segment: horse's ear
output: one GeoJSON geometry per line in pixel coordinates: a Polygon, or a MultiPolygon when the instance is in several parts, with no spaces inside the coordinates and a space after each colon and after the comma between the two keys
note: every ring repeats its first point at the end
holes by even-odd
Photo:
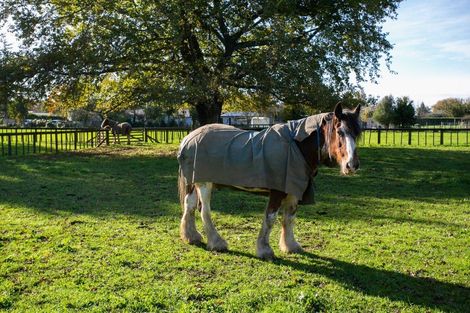
{"type": "Polygon", "coordinates": [[[361,106],[359,103],[356,108],[355,108],[353,113],[357,116],[355,117],[359,117],[361,108],[361,106]]]}
{"type": "Polygon", "coordinates": [[[335,107],[334,112],[335,116],[339,119],[342,119],[343,117],[343,111],[341,102],[338,102],[335,107]]]}

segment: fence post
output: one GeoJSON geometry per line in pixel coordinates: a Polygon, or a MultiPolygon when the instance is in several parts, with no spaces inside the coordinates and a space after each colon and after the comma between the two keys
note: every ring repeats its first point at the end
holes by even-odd
{"type": "Polygon", "coordinates": [[[105,134],[106,138],[105,136],[106,140],[106,145],[109,146],[109,131],[110,130],[106,129],[106,136],[105,134]]]}
{"type": "Polygon", "coordinates": [[[58,130],[56,127],[55,132],[55,152],[58,153],[58,130]]]}
{"type": "Polygon", "coordinates": [[[444,136],[443,135],[444,133],[442,128],[440,131],[440,145],[443,145],[444,143],[444,136]]]}
{"type": "Polygon", "coordinates": [[[144,126],[144,142],[147,143],[148,141],[148,133],[146,128],[144,126]]]}
{"type": "Polygon", "coordinates": [[[74,132],[74,150],[77,150],[78,137],[78,133],[76,129],[74,132]]]}
{"type": "Polygon", "coordinates": [[[9,134],[8,139],[8,155],[11,156],[12,154],[11,140],[11,136],[9,134]]]}
{"type": "Polygon", "coordinates": [[[35,132],[33,134],[33,154],[36,153],[36,144],[37,138],[36,129],[35,132]]]}
{"type": "Polygon", "coordinates": [[[411,145],[412,139],[412,132],[410,129],[409,131],[408,144],[411,145]]]}
{"type": "Polygon", "coordinates": [[[380,145],[381,141],[381,130],[379,127],[378,132],[378,145],[380,145]]]}

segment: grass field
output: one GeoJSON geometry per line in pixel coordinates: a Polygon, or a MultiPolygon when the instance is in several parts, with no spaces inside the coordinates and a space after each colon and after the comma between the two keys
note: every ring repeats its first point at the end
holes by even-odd
{"type": "Polygon", "coordinates": [[[340,177],[338,169],[322,168],[317,178],[317,204],[300,207],[296,228],[297,238],[307,252],[300,255],[282,255],[277,247],[280,229],[279,223],[275,226],[271,241],[278,258],[270,263],[254,258],[255,243],[266,201],[264,197],[224,190],[215,193],[213,203],[215,224],[230,245],[227,253],[208,252],[202,247],[185,245],[178,239],[180,212],[176,190],[177,163],[174,157],[176,145],[146,145],[139,147],[116,147],[53,155],[41,155],[0,159],[0,311],[27,312],[89,311],[100,312],[312,312],[467,312],[470,307],[470,148],[448,148],[432,149],[363,147],[360,152],[362,170],[356,176],[340,177]]]}

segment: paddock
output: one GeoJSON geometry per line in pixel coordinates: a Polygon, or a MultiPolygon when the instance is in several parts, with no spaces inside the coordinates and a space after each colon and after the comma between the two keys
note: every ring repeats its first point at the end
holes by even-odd
{"type": "MultiPolygon", "coordinates": [[[[247,312],[380,311],[435,312],[466,312],[469,304],[470,285],[468,280],[469,196],[470,177],[466,169],[470,168],[470,151],[468,147],[361,147],[361,170],[355,176],[339,177],[336,169],[321,168],[317,180],[316,204],[306,206],[298,212],[297,229],[305,254],[284,255],[273,245],[277,258],[271,262],[258,260],[253,250],[266,201],[262,196],[222,190],[213,195],[213,215],[221,233],[230,243],[229,252],[208,252],[204,246],[189,246],[180,242],[178,229],[181,212],[176,190],[177,173],[176,144],[147,144],[136,146],[115,145],[72,152],[0,157],[0,309],[17,311],[40,310],[186,312],[242,311],[247,312]]],[[[279,237],[280,227],[277,222],[272,235],[279,237]]]]}

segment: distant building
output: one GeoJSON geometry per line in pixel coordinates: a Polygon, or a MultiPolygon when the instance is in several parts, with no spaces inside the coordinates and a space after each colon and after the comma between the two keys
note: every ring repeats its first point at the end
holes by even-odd
{"type": "Polygon", "coordinates": [[[254,126],[269,125],[273,123],[273,119],[271,117],[261,116],[255,112],[227,112],[221,115],[222,123],[224,124],[238,126],[254,126]]]}
{"type": "Polygon", "coordinates": [[[250,123],[250,127],[260,127],[270,125],[272,124],[272,119],[268,117],[264,116],[260,116],[256,117],[252,117],[250,123]]]}
{"type": "Polygon", "coordinates": [[[179,126],[186,127],[192,127],[193,123],[193,121],[189,109],[179,109],[178,112],[178,118],[177,122],[179,126]]]}
{"type": "Polygon", "coordinates": [[[70,110],[67,115],[67,120],[75,123],[76,126],[80,127],[95,128],[99,128],[101,124],[102,120],[101,116],[98,113],[94,112],[90,112],[83,109],[77,109],[73,110],[70,110]]]}

